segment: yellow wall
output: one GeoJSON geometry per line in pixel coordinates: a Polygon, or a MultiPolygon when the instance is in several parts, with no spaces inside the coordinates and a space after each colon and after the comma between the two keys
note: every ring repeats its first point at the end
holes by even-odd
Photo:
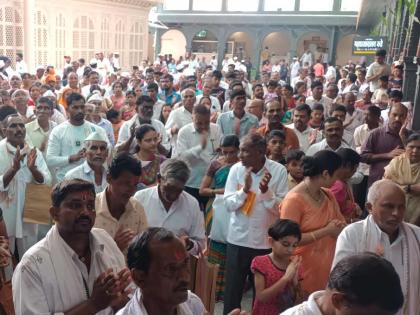
{"type": "Polygon", "coordinates": [[[184,35],[180,31],[176,30],[170,30],[162,35],[161,40],[161,51],[159,55],[171,54],[175,60],[178,60],[180,56],[185,56],[186,52],[186,39],[184,35]]]}

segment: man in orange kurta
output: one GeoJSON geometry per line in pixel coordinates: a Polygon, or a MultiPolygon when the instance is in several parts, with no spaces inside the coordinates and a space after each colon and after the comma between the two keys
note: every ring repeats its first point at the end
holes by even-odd
{"type": "Polygon", "coordinates": [[[284,115],[284,109],[281,103],[276,100],[274,100],[266,103],[264,111],[264,116],[267,120],[267,124],[257,129],[257,132],[263,136],[266,136],[270,131],[275,130],[279,130],[284,132],[286,137],[286,149],[299,149],[299,142],[298,138],[295,133],[292,129],[288,128],[281,123],[281,121],[284,115]]]}

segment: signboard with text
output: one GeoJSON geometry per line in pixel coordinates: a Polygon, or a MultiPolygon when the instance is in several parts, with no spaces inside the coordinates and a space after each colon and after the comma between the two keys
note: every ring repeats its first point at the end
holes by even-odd
{"type": "Polygon", "coordinates": [[[386,37],[380,37],[376,36],[374,37],[362,36],[358,36],[353,39],[353,45],[352,49],[353,51],[353,55],[374,55],[377,50],[382,49],[386,49],[386,37]]]}

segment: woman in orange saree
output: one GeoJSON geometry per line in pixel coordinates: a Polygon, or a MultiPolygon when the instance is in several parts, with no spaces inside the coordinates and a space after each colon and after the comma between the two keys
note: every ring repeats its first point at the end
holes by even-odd
{"type": "Polygon", "coordinates": [[[334,196],[328,189],[336,181],[335,174],[336,170],[341,166],[341,159],[335,152],[323,150],[318,152],[312,157],[305,157],[303,163],[305,179],[288,193],[280,205],[280,218],[293,220],[299,224],[302,232],[302,239],[294,254],[302,256],[302,263],[303,275],[302,286],[307,295],[316,291],[325,289],[334,256],[336,240],[337,236],[345,226],[345,220],[341,213],[337,202],[334,196]]]}

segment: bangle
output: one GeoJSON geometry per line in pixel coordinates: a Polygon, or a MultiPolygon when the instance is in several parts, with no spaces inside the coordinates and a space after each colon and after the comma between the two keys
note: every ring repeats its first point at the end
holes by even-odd
{"type": "Polygon", "coordinates": [[[313,238],[314,241],[317,241],[317,239],[314,233],[315,232],[312,232],[310,233],[312,238],[313,238]]]}

